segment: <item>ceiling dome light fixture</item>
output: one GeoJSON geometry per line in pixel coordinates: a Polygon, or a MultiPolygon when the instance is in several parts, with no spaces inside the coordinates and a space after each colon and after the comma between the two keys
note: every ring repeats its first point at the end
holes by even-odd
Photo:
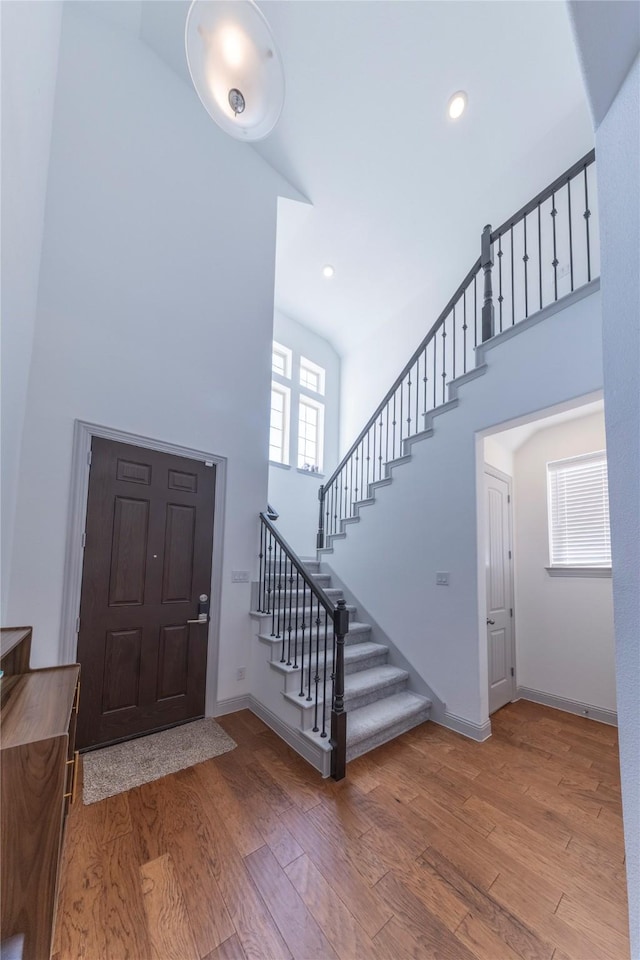
{"type": "Polygon", "coordinates": [[[335,272],[334,267],[328,264],[323,267],[322,273],[324,277],[328,279],[332,278],[335,272]]]}
{"type": "Polygon", "coordinates": [[[448,105],[448,114],[451,119],[455,120],[460,118],[466,107],[467,103],[467,94],[463,91],[459,91],[450,98],[448,105]]]}
{"type": "Polygon", "coordinates": [[[254,141],[264,139],[275,127],[283,108],[285,84],[282,63],[270,27],[253,0],[193,0],[188,12],[185,31],[186,57],[192,81],[202,103],[215,122],[227,133],[239,140],[254,141]]]}

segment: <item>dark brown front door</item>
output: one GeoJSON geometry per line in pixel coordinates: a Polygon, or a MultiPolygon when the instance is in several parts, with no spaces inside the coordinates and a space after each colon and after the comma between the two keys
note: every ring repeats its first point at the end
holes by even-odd
{"type": "Polygon", "coordinates": [[[78,658],[82,666],[82,691],[77,736],[79,748],[91,747],[148,732],[204,715],[208,622],[188,624],[207,608],[211,584],[215,467],[193,460],[94,437],[92,444],[78,646],[78,658]]]}

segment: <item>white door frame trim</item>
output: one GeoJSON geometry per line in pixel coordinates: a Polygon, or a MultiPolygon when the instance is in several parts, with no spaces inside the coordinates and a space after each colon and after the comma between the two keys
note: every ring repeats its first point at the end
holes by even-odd
{"type": "Polygon", "coordinates": [[[211,595],[211,616],[208,634],[207,669],[205,703],[206,716],[214,716],[217,696],[218,654],[219,645],[224,521],[227,459],[218,455],[96,424],[75,420],[74,427],[70,489],[59,644],[59,663],[74,663],[77,653],[77,621],[79,617],[83,566],[83,534],[85,530],[89,481],[89,456],[92,438],[98,437],[212,464],[216,467],[211,595]]]}
{"type": "MultiPolygon", "coordinates": [[[[516,618],[514,580],[515,552],[513,530],[513,499],[512,492],[513,478],[492,465],[484,463],[483,477],[489,475],[506,483],[508,488],[509,503],[508,516],[508,533],[511,555],[511,561],[509,571],[509,583],[511,607],[513,614],[511,618],[511,655],[514,675],[511,679],[512,692],[511,702],[517,699],[517,669],[515,636],[516,624],[516,618]]],[[[483,508],[486,512],[486,496],[483,488],[483,508]]],[[[480,556],[484,556],[485,543],[482,543],[480,556]]],[[[484,537],[489,534],[484,524],[484,537]]],[[[482,626],[486,634],[487,623],[482,626]]],[[[488,655],[488,643],[487,645],[487,657],[488,655]]]]}

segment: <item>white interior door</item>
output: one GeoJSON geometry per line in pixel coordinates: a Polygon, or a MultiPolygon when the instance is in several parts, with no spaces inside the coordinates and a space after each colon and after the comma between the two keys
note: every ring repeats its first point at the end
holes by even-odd
{"type": "Polygon", "coordinates": [[[489,670],[489,712],[492,713],[514,699],[515,694],[513,624],[510,481],[506,476],[487,470],[485,477],[486,531],[485,544],[485,554],[487,597],[487,631],[489,670]]]}

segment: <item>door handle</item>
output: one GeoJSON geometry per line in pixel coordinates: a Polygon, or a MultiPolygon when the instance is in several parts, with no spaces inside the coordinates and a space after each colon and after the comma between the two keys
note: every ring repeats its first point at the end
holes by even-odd
{"type": "Polygon", "coordinates": [[[185,622],[188,624],[203,624],[208,622],[208,617],[206,614],[202,614],[196,619],[189,619],[185,622]]]}
{"type": "Polygon", "coordinates": [[[486,622],[488,626],[489,625],[495,625],[495,621],[492,619],[487,618],[486,622]]]}

